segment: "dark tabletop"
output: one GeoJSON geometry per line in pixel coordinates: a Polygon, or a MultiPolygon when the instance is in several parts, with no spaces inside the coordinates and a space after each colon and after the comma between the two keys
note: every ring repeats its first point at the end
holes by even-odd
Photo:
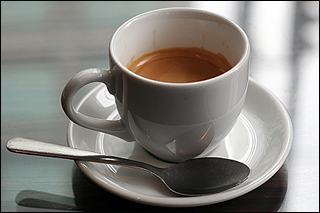
{"type": "MultiPolygon", "coordinates": [[[[319,2],[237,2],[122,2],[16,2],[1,2],[1,211],[91,211],[96,210],[114,212],[133,212],[168,211],[172,209],[139,204],[116,196],[102,189],[85,176],[73,161],[15,154],[8,152],[4,145],[10,138],[20,136],[65,145],[67,144],[67,127],[69,122],[61,107],[60,98],[63,87],[76,72],[92,67],[109,68],[107,51],[109,41],[116,28],[128,19],[140,13],[157,8],[176,6],[192,6],[223,14],[238,23],[247,33],[251,42],[252,53],[251,64],[251,76],[274,93],[286,107],[292,120],[294,129],[291,152],[284,164],[274,176],[260,187],[240,197],[218,204],[199,207],[173,209],[177,212],[250,211],[319,211],[319,2]]],[[[93,85],[85,87],[79,95],[78,99],[93,87],[93,85]]]]}

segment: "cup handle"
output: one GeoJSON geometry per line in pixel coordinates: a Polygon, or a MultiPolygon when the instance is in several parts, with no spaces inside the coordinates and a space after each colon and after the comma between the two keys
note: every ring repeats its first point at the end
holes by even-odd
{"type": "Polygon", "coordinates": [[[91,68],[79,72],[70,79],[64,88],[62,93],[61,100],[62,107],[64,111],[70,120],[77,124],[81,126],[89,129],[106,133],[116,136],[127,141],[134,141],[130,135],[127,131],[125,126],[121,120],[110,121],[108,120],[91,117],[81,113],[73,108],[72,101],[76,93],[84,86],[90,83],[96,82],[100,82],[105,84],[111,94],[114,94],[114,79],[111,70],[107,70],[96,68],[91,68]]]}

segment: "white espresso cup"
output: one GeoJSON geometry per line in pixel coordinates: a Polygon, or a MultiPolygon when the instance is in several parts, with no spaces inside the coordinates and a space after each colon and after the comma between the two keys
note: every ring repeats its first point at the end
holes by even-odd
{"type": "Polygon", "coordinates": [[[144,13],[136,16],[127,21],[118,28],[112,37],[109,46],[110,70],[94,68],[84,70],[76,74],[66,85],[63,91],[61,100],[63,109],[71,121],[86,128],[117,136],[128,141],[135,141],[156,157],[171,162],[180,162],[211,151],[226,137],[235,124],[244,105],[248,83],[250,48],[249,40],[245,33],[238,25],[224,17],[210,12],[191,8],[165,8],[144,13]],[[129,70],[126,66],[133,57],[137,58],[147,53],[162,49],[174,47],[194,47],[203,48],[213,53],[220,53],[226,57],[232,66],[230,70],[216,77],[206,80],[188,83],[170,83],[157,81],[142,77],[129,70]],[[109,92],[115,96],[115,102],[121,119],[116,121],[110,121],[85,115],[75,110],[72,104],[73,97],[81,87],[93,82],[101,82],[105,84],[109,92]]]}

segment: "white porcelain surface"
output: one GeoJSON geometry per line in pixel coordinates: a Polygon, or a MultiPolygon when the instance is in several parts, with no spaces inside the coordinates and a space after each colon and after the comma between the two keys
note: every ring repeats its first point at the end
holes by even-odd
{"type": "Polygon", "coordinates": [[[234,126],[242,109],[245,99],[248,83],[249,69],[250,47],[248,38],[243,30],[233,22],[219,15],[206,11],[190,8],[165,8],[144,13],[129,20],[119,27],[111,38],[109,48],[110,70],[94,68],[84,70],[78,73],[68,82],[63,91],[61,101],[64,111],[73,122],[90,129],[118,136],[123,139],[135,140],[151,153],[162,159],[173,162],[178,162],[196,157],[201,153],[210,151],[217,147],[234,126]],[[135,58],[148,52],[169,47],[193,47],[204,48],[215,53],[221,53],[229,60],[233,67],[223,74],[211,79],[189,83],[169,83],[152,80],[140,76],[127,69],[127,64],[135,58]],[[72,100],[77,91],[84,86],[93,82],[101,82],[106,84],[110,93],[115,95],[115,102],[121,119],[113,122],[107,122],[98,116],[94,118],[86,114],[75,111],[72,105],[72,100]]]}
{"type": "MultiPolygon", "coordinates": [[[[182,197],[172,194],[162,183],[159,179],[144,171],[130,168],[86,162],[77,161],[77,164],[84,173],[93,181],[104,189],[121,197],[138,202],[152,205],[178,207],[188,207],[212,204],[221,202],[235,198],[251,191],[263,184],[276,173],[283,164],[290,150],[292,141],[292,124],[287,112],[281,102],[272,94],[253,80],[250,80],[247,97],[244,107],[236,124],[229,134],[215,150],[204,154],[206,156],[219,156],[237,160],[245,163],[252,169],[252,173],[247,181],[232,189],[216,194],[197,197],[182,197]]],[[[68,140],[69,146],[73,147],[97,152],[108,155],[113,155],[147,162],[162,167],[170,165],[170,164],[157,159],[144,150],[140,145],[135,142],[127,142],[113,136],[81,127],[70,122],[68,132],[68,140]]],[[[77,110],[92,116],[103,116],[111,120],[119,118],[114,102],[113,96],[109,94],[103,85],[99,85],[83,98],[77,110]],[[93,103],[99,107],[92,108],[93,103]]]]}

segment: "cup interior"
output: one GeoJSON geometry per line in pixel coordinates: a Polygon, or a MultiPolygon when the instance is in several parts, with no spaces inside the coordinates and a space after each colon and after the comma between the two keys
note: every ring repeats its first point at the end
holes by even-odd
{"type": "Polygon", "coordinates": [[[152,11],[139,15],[129,20],[119,27],[112,38],[110,44],[110,52],[114,60],[120,62],[122,66],[127,67],[129,62],[145,54],[156,50],[175,47],[194,47],[203,48],[214,53],[221,53],[226,57],[232,66],[235,66],[245,55],[249,48],[249,43],[245,34],[241,28],[230,20],[215,14],[201,10],[189,8],[171,8],[152,11]]]}

